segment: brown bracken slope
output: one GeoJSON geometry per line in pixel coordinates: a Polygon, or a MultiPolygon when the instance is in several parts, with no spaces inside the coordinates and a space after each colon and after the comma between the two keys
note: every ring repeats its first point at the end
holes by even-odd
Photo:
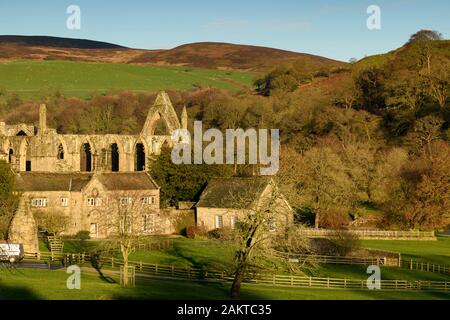
{"type": "Polygon", "coordinates": [[[302,60],[306,63],[313,63],[319,67],[333,65],[339,65],[340,62],[317,56],[270,48],[245,45],[240,45],[224,43],[219,43],[203,42],[183,45],[173,49],[155,52],[144,53],[132,60],[132,62],[141,63],[151,63],[177,65],[185,65],[195,67],[210,68],[233,69],[262,70],[271,68],[276,63],[292,61],[298,60],[302,60]]]}
{"type": "Polygon", "coordinates": [[[62,60],[100,62],[172,65],[216,69],[233,69],[258,71],[270,69],[274,64],[299,60],[316,67],[339,66],[341,62],[317,56],[264,47],[211,42],[187,44],[168,50],[150,50],[132,49],[109,43],[87,40],[38,36],[0,36],[0,60],[32,59],[37,60],[62,60]]]}

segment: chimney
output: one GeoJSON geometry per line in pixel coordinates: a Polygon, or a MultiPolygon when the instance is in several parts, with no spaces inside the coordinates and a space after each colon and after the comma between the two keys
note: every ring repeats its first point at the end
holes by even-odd
{"type": "Polygon", "coordinates": [[[44,134],[47,128],[46,119],[46,106],[45,104],[41,104],[39,110],[39,134],[44,134]]]}

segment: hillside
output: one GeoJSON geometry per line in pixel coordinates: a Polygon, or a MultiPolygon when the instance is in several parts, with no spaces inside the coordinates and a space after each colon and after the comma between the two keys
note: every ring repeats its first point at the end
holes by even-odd
{"type": "Polygon", "coordinates": [[[50,47],[65,48],[88,49],[128,49],[124,47],[114,44],[104,42],[82,39],[61,38],[57,37],[41,36],[0,36],[0,43],[21,46],[33,46],[50,47]]]}
{"type": "Polygon", "coordinates": [[[263,47],[222,43],[216,43],[207,42],[201,43],[186,44],[170,50],[163,50],[156,52],[146,52],[130,61],[136,63],[150,63],[174,65],[185,65],[204,68],[235,69],[258,70],[264,70],[272,68],[274,64],[293,61],[301,60],[308,64],[313,64],[318,68],[328,66],[335,66],[343,63],[333,60],[308,54],[299,53],[276,49],[263,47]]]}
{"type": "MultiPolygon", "coordinates": [[[[417,43],[407,44],[399,48],[386,53],[366,57],[357,62],[355,66],[360,69],[368,67],[377,67],[382,68],[388,66],[389,64],[393,65],[397,69],[402,69],[409,70],[416,67],[418,57],[421,53],[417,43]]],[[[436,41],[430,42],[430,50],[432,50],[432,56],[434,60],[448,59],[450,56],[450,40],[438,40],[436,41]]]]}
{"type": "Polygon", "coordinates": [[[229,69],[259,71],[264,71],[279,63],[300,60],[305,63],[313,65],[318,68],[322,67],[339,65],[344,63],[322,57],[270,48],[222,43],[200,43],[188,44],[169,50],[152,50],[132,49],[109,43],[88,40],[35,36],[0,36],[0,60],[17,60],[22,59],[45,60],[60,60],[133,64],[151,64],[184,66],[213,69],[229,69]]]}

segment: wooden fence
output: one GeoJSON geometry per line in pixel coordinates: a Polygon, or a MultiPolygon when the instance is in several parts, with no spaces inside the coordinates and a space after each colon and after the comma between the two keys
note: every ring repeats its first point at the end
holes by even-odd
{"type": "Polygon", "coordinates": [[[388,258],[373,258],[351,257],[328,256],[318,255],[308,255],[288,254],[278,255],[292,263],[303,263],[308,262],[316,264],[325,264],[348,265],[354,265],[371,266],[369,265],[385,266],[388,258]]]}
{"type": "Polygon", "coordinates": [[[401,267],[406,269],[413,270],[418,270],[428,272],[444,274],[450,275],[450,266],[437,264],[426,262],[421,262],[410,260],[401,260],[401,267]]]}
{"type": "MultiPolygon", "coordinates": [[[[329,278],[305,277],[290,275],[281,275],[253,274],[245,280],[245,282],[278,286],[284,286],[308,288],[350,289],[369,290],[367,284],[367,280],[329,278]]],[[[195,268],[186,268],[169,265],[152,264],[134,261],[130,261],[128,266],[134,266],[137,273],[148,275],[164,277],[201,280],[208,280],[229,282],[233,280],[233,276],[224,271],[217,271],[195,268]]],[[[450,291],[450,282],[442,281],[418,281],[396,280],[381,280],[381,290],[411,290],[446,291],[450,291]]],[[[123,261],[119,259],[108,257],[102,257],[94,263],[101,268],[109,267],[113,269],[117,269],[124,265],[123,261]]],[[[80,254],[76,257],[82,262],[92,261],[97,258],[84,254],[80,254]]],[[[27,254],[26,259],[37,259],[38,255],[31,255],[27,254]]],[[[43,259],[45,257],[52,259],[51,254],[43,254],[38,258],[43,259]]]]}
{"type": "Polygon", "coordinates": [[[412,231],[389,231],[367,230],[349,230],[341,231],[322,229],[304,229],[299,232],[304,236],[312,238],[331,238],[335,237],[340,234],[344,233],[348,233],[357,236],[363,240],[374,240],[379,239],[390,240],[388,239],[397,240],[437,240],[436,236],[434,232],[412,231]]]}

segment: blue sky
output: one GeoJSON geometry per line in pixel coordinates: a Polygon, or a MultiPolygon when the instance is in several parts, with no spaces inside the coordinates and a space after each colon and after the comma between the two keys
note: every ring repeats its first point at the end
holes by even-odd
{"type": "Polygon", "coordinates": [[[45,35],[98,40],[115,43],[131,47],[148,49],[171,48],[186,43],[208,41],[260,45],[320,55],[346,61],[353,57],[360,58],[366,55],[381,53],[394,49],[405,43],[411,34],[422,28],[440,30],[447,39],[450,31],[450,0],[315,0],[311,1],[291,0],[169,0],[162,1],[146,0],[130,0],[126,1],[112,0],[1,0],[0,5],[0,34],[31,35],[45,35]],[[366,26],[368,5],[378,5],[381,9],[381,30],[370,31],[366,26]],[[81,30],[67,30],[66,23],[68,16],[66,10],[69,5],[78,5],[81,9],[81,30]]]}

